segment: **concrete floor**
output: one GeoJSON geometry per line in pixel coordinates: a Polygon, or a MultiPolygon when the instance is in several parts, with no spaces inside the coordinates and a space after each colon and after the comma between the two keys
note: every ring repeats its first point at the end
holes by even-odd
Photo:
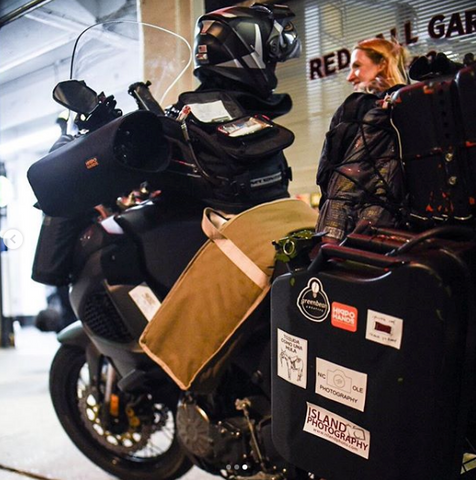
{"type": "MultiPolygon", "coordinates": [[[[51,404],[48,391],[48,372],[51,361],[59,345],[54,333],[41,333],[34,327],[16,328],[15,348],[0,349],[0,480],[18,480],[32,478],[39,480],[111,480],[115,478],[101,470],[88,460],[72,443],[62,429],[56,417],[51,404]]],[[[210,480],[218,478],[194,468],[181,479],[186,480],[210,480]]]]}
{"type": "MultiPolygon", "coordinates": [[[[34,327],[15,328],[15,348],[0,349],[0,480],[23,480],[32,478],[38,480],[114,480],[115,478],[98,468],[91,462],[76,448],[63,431],[55,415],[48,393],[48,374],[51,361],[59,345],[54,333],[42,333],[34,327]]],[[[218,478],[193,467],[181,480],[212,480],[218,478]]],[[[476,457],[472,454],[468,459],[467,469],[475,468],[476,457]]]]}

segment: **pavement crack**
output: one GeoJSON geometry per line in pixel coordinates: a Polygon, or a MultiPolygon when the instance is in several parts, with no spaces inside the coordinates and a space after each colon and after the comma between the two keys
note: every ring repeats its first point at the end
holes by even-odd
{"type": "Polygon", "coordinates": [[[49,477],[47,477],[30,472],[10,467],[0,464],[0,470],[8,471],[20,475],[30,478],[38,480],[55,480],[48,476],[49,477]]]}

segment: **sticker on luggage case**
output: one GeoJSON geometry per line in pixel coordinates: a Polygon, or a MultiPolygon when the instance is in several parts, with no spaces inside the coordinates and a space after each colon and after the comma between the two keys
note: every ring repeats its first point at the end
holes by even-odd
{"type": "Polygon", "coordinates": [[[297,300],[297,305],[302,314],[308,319],[315,322],[323,322],[327,317],[330,310],[330,306],[328,298],[319,279],[312,277],[309,281],[306,287],[301,291],[297,300]]]}
{"type": "Polygon", "coordinates": [[[369,459],[370,441],[370,432],[348,420],[333,413],[319,406],[307,402],[307,411],[303,431],[307,432],[328,441],[357,455],[366,459],[369,459]]]}
{"type": "Polygon", "coordinates": [[[346,331],[355,332],[357,331],[358,312],[356,308],[348,305],[337,302],[332,302],[331,320],[331,324],[335,327],[346,330],[346,331]]]}
{"type": "Polygon", "coordinates": [[[316,357],[316,393],[322,396],[361,411],[363,412],[365,408],[367,385],[367,374],[356,371],[328,361],[321,358],[316,357]]]}
{"type": "Polygon", "coordinates": [[[400,349],[403,333],[403,321],[402,319],[368,309],[367,318],[366,339],[384,345],[389,346],[396,349],[400,349]]]}
{"type": "Polygon", "coordinates": [[[287,381],[305,389],[307,385],[307,358],[308,344],[307,340],[289,334],[278,328],[277,331],[277,375],[287,381]]]}

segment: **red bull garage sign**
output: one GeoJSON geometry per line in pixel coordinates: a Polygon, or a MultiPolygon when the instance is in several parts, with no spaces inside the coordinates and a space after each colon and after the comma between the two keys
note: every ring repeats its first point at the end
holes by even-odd
{"type": "MultiPolygon", "coordinates": [[[[437,40],[442,39],[455,38],[476,33],[476,8],[460,12],[456,12],[449,14],[438,13],[431,17],[426,26],[427,33],[430,39],[437,40]]],[[[326,53],[320,57],[312,58],[309,62],[309,70],[310,80],[325,78],[337,73],[342,70],[348,67],[350,62],[351,51],[347,48],[343,48],[338,50],[326,53]]],[[[414,33],[414,27],[410,21],[404,23],[403,27],[400,32],[396,27],[390,29],[389,36],[393,38],[397,38],[402,44],[407,46],[416,44],[420,40],[420,36],[414,33]]],[[[375,36],[385,36],[381,33],[375,36]]]]}

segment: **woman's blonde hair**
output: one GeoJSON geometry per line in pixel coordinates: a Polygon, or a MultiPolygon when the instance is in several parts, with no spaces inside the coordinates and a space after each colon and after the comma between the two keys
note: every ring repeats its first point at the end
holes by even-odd
{"type": "Polygon", "coordinates": [[[406,70],[406,64],[408,56],[407,50],[396,41],[390,41],[379,37],[375,37],[358,42],[354,49],[358,49],[364,51],[373,63],[377,65],[383,64],[383,68],[382,72],[377,78],[374,87],[382,91],[399,84],[408,84],[408,76],[406,70]]]}

